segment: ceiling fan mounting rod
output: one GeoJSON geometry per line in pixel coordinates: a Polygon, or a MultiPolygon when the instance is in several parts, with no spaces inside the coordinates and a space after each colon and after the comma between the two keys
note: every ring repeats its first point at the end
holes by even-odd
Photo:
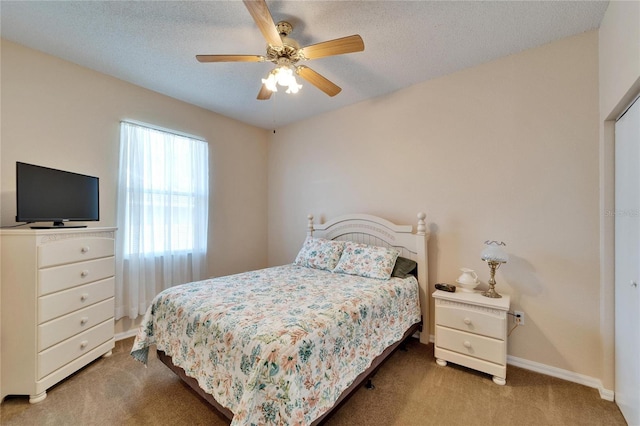
{"type": "Polygon", "coordinates": [[[289,23],[285,21],[281,21],[276,24],[276,28],[277,30],[280,35],[285,37],[289,35],[292,31],[293,30],[293,26],[289,23]]]}

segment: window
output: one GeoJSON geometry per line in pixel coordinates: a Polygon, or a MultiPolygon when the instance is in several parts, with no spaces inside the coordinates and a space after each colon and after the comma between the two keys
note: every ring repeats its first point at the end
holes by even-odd
{"type": "Polygon", "coordinates": [[[116,279],[116,318],[127,315],[132,318],[143,313],[157,293],[171,286],[203,278],[206,273],[206,259],[208,216],[208,144],[204,141],[191,137],[131,122],[122,122],[118,190],[118,255],[116,279]]]}

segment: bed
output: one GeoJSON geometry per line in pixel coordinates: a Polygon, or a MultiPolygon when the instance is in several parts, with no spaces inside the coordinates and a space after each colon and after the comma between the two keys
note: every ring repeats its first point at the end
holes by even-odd
{"type": "Polygon", "coordinates": [[[424,213],[419,213],[415,234],[412,225],[397,225],[378,217],[361,214],[344,216],[317,225],[309,214],[307,237],[294,263],[176,286],[159,293],[145,314],[131,351],[133,357],[146,363],[150,347],[155,345],[159,359],[175,372],[191,387],[236,425],[261,424],[317,424],[323,421],[354,391],[409,337],[418,333],[422,343],[428,344],[427,233],[424,213]]]}

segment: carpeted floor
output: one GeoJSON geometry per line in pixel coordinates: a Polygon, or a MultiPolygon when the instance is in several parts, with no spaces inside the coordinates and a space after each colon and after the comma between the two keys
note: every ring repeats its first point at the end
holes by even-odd
{"type": "MultiPolygon", "coordinates": [[[[601,399],[597,390],[515,367],[508,366],[506,386],[494,385],[490,376],[450,364],[446,367],[436,366],[433,356],[433,345],[424,346],[412,339],[407,345],[408,351],[398,351],[383,365],[374,378],[375,390],[361,388],[328,420],[327,425],[466,425],[626,425],[616,404],[601,399]]],[[[5,426],[16,425],[228,425],[229,421],[220,415],[182,382],[153,355],[147,368],[127,355],[133,339],[127,339],[117,343],[112,357],[98,360],[52,388],[43,402],[31,405],[26,397],[7,397],[0,407],[0,423],[5,426]]]]}

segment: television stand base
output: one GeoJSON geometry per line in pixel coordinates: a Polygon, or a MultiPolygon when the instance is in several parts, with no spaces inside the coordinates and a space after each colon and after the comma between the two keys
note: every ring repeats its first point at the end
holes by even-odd
{"type": "Polygon", "coordinates": [[[29,228],[34,229],[63,229],[82,228],[87,228],[87,225],[74,225],[70,226],[67,225],[63,226],[32,226],[29,228]]]}

